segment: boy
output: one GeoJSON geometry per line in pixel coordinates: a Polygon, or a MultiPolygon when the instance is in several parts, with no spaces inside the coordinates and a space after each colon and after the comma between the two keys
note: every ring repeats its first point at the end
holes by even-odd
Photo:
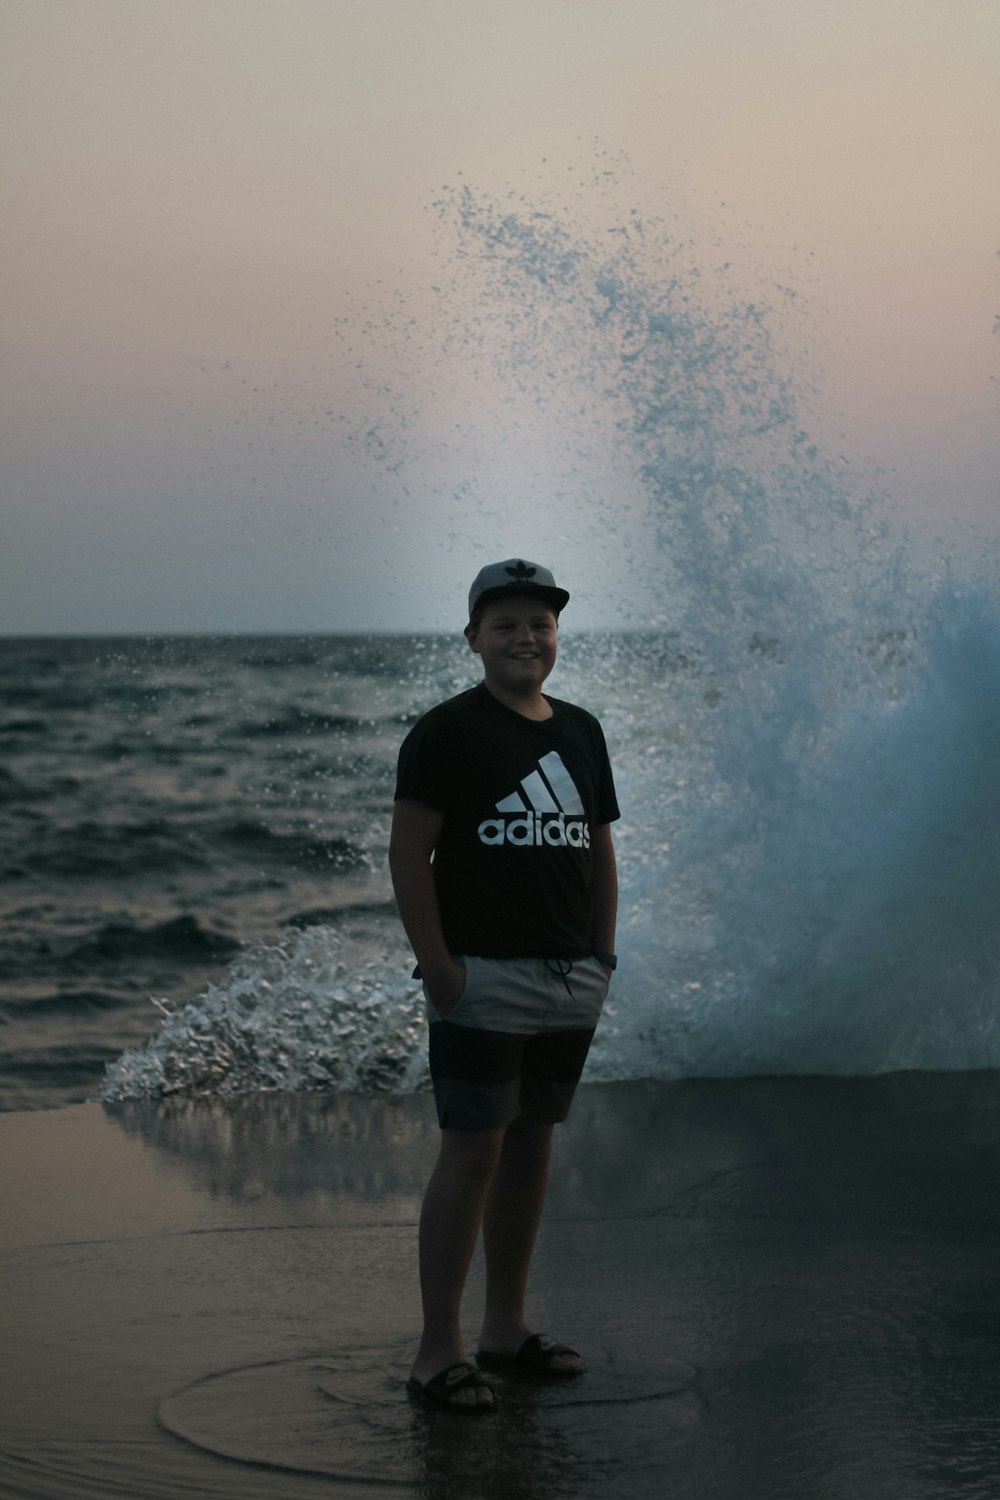
{"type": "Polygon", "coordinates": [[[464,1354],[459,1324],[461,1296],[481,1225],[487,1268],[486,1304],[477,1357],[479,1368],[527,1367],[550,1378],[572,1376],[584,1368],[579,1353],[526,1326],[524,1304],[528,1270],[544,1201],[553,1125],[566,1118],[615,965],[616,871],[610,825],[619,815],[603,734],[595,718],[574,705],[543,695],[542,686],[554,666],[559,613],[570,597],[542,566],[514,559],[484,566],[471,587],[466,639],[483,664],[484,682],[431,710],[413,728],[401,747],[389,855],[396,901],[423,980],[428,1012],[430,1065],[441,1131],[441,1150],[424,1199],[418,1238],[424,1330],[407,1388],[429,1402],[475,1413],[494,1407],[495,1392],[464,1354]]]}

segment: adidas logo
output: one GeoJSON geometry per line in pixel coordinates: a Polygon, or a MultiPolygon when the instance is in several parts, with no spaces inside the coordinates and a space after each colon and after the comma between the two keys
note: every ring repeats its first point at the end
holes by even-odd
{"type": "Polygon", "coordinates": [[[485,819],[478,827],[478,837],[485,846],[503,845],[589,848],[590,832],[579,792],[559,754],[552,750],[539,760],[538,767],[520,782],[520,788],[495,804],[499,817],[485,819]]]}

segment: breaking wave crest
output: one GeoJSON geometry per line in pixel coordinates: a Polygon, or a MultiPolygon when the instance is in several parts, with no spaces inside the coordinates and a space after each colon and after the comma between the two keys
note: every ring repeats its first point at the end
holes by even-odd
{"type": "MultiPolygon", "coordinates": [[[[668,234],[633,217],[598,237],[560,216],[459,191],[438,206],[454,245],[456,278],[439,329],[427,333],[442,372],[457,353],[554,425],[583,471],[595,455],[583,433],[602,434],[602,457],[635,481],[625,536],[647,539],[625,559],[651,600],[649,633],[580,643],[560,666],[559,693],[595,708],[607,726],[625,816],[619,832],[622,895],[620,969],[589,1069],[593,1078],[999,1067],[1000,933],[994,910],[1000,874],[1000,619],[994,575],[971,579],[943,565],[935,579],[917,571],[870,496],[853,492],[851,476],[806,430],[798,376],[782,367],[773,333],[781,308],[728,293],[718,277],[709,286],[668,234]]],[[[423,1079],[421,1002],[401,949],[362,958],[330,927],[318,927],[239,959],[219,986],[167,1016],[161,1036],[110,1069],[104,1097],[189,1090],[419,1087],[423,1079]]],[[[389,410],[379,420],[379,461],[398,469],[434,391],[433,373],[393,431],[389,410]]],[[[608,568],[618,567],[615,515],[596,504],[589,516],[608,568]]]]}

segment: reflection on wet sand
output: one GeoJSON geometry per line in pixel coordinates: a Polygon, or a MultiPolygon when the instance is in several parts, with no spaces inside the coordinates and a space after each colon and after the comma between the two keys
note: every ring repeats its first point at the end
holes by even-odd
{"type": "MultiPolygon", "coordinates": [[[[185,1493],[228,1500],[308,1500],[321,1474],[333,1494],[475,1500],[796,1500],[818,1492],[833,1500],[934,1500],[957,1489],[978,1499],[1000,1489],[995,1439],[1000,1311],[995,1250],[1000,1218],[1000,1090],[995,1073],[591,1085],[583,1089],[558,1141],[551,1198],[535,1258],[531,1317],[584,1352],[589,1371],[569,1388],[498,1379],[499,1411],[475,1419],[415,1405],[404,1389],[418,1322],[414,1243],[419,1197],[437,1139],[431,1099],[320,1095],[77,1107],[43,1116],[0,1116],[0,1189],[5,1207],[0,1378],[5,1427],[0,1490],[36,1500],[172,1500],[185,1493]]],[[[475,1309],[483,1287],[475,1269],[467,1305],[475,1309]]]]}

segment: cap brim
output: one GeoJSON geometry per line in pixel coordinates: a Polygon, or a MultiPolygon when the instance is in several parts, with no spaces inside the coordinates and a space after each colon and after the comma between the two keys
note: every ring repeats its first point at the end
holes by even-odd
{"type": "Polygon", "coordinates": [[[485,590],[478,596],[473,607],[473,612],[492,602],[506,598],[519,597],[531,597],[541,599],[557,613],[564,608],[570,597],[568,592],[560,588],[521,582],[513,582],[509,584],[485,590]]]}

